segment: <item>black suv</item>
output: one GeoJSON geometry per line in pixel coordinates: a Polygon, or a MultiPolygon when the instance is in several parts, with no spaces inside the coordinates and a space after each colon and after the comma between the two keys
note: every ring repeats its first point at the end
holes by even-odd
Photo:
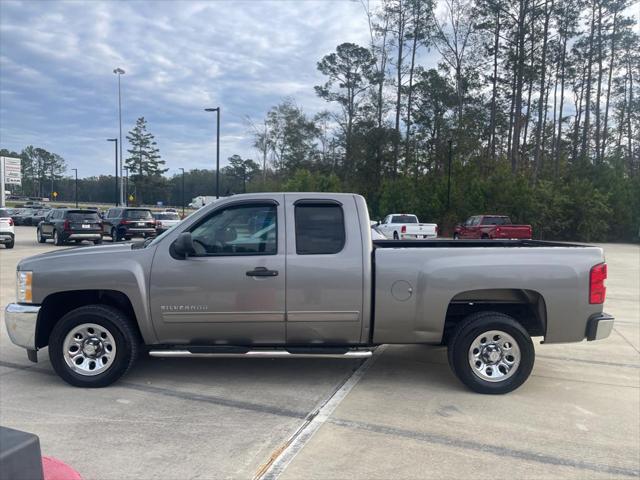
{"type": "Polygon", "coordinates": [[[37,231],[37,239],[39,243],[45,243],[48,238],[52,238],[55,245],[62,245],[68,241],[73,240],[78,244],[83,240],[93,241],[96,245],[102,243],[102,226],[100,218],[95,211],[82,209],[60,208],[50,210],[44,219],[38,224],[37,231]]]}
{"type": "Polygon", "coordinates": [[[140,236],[145,238],[156,236],[156,222],[152,215],[151,210],[143,208],[136,208],[119,207],[109,209],[103,218],[103,234],[111,236],[113,243],[124,239],[129,240],[135,236],[140,236]]]}

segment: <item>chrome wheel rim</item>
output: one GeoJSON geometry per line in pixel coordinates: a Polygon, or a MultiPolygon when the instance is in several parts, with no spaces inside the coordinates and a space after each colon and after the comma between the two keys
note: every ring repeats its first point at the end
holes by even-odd
{"type": "Polygon", "coordinates": [[[85,376],[93,376],[104,372],[109,369],[112,365],[116,355],[116,344],[112,334],[103,326],[91,323],[87,323],[76,326],[67,334],[63,343],[63,356],[66,363],[70,369],[79,374],[85,376]]]}
{"type": "Polygon", "coordinates": [[[479,335],[474,339],[469,348],[468,357],[469,364],[474,374],[481,379],[490,382],[501,382],[513,376],[518,369],[521,362],[521,353],[518,344],[512,336],[503,331],[497,330],[490,330],[479,335]]]}

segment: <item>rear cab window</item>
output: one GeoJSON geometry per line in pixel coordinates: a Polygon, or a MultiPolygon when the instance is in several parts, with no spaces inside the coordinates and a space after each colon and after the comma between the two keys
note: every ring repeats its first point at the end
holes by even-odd
{"type": "Polygon", "coordinates": [[[65,218],[72,222],[85,222],[96,223],[100,221],[98,214],[94,211],[88,210],[75,210],[71,211],[67,211],[65,218]]]}
{"type": "Polygon", "coordinates": [[[296,254],[301,255],[328,254],[338,254],[344,247],[346,239],[343,208],[339,204],[319,201],[315,202],[300,202],[295,205],[295,220],[296,254]]]}
{"type": "Polygon", "coordinates": [[[168,212],[166,213],[157,213],[153,216],[158,220],[180,220],[180,216],[176,213],[168,212]]]}
{"type": "Polygon", "coordinates": [[[125,210],[123,217],[128,219],[141,220],[154,219],[150,210],[125,210]]]}
{"type": "Polygon", "coordinates": [[[394,215],[391,223],[412,224],[418,223],[417,217],[413,215],[394,215]]]}
{"type": "Polygon", "coordinates": [[[483,216],[482,224],[487,225],[509,225],[512,223],[509,217],[499,216],[485,216],[484,218],[483,216]]]}

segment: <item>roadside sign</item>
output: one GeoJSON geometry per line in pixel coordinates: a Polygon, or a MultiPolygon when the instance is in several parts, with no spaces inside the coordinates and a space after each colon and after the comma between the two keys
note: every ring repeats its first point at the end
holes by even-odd
{"type": "Polygon", "coordinates": [[[21,159],[12,157],[0,157],[0,161],[2,161],[4,165],[4,174],[5,184],[10,185],[21,185],[21,159]]]}

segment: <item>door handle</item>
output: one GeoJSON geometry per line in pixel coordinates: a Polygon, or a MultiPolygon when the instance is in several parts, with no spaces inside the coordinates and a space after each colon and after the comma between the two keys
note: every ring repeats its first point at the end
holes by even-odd
{"type": "Polygon", "coordinates": [[[253,270],[245,272],[247,276],[254,277],[273,277],[278,276],[279,272],[276,270],[270,270],[264,267],[257,267],[253,270]]]}

